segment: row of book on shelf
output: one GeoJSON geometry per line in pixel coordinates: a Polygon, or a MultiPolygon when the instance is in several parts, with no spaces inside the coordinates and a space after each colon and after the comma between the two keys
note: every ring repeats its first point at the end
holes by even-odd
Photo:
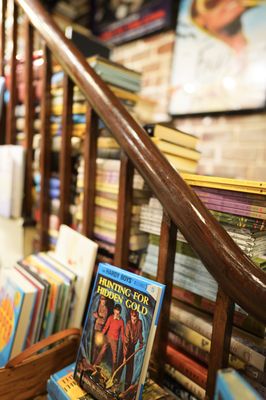
{"type": "MultiPolygon", "coordinates": [[[[47,383],[47,396],[48,400],[76,400],[80,399],[89,400],[94,400],[95,398],[82,389],[74,378],[75,370],[75,363],[73,363],[50,376],[50,378],[47,383]]],[[[247,382],[234,369],[227,369],[218,371],[214,397],[214,400],[250,400],[248,399],[260,400],[261,398],[247,382]]],[[[169,390],[163,388],[150,379],[147,379],[145,383],[142,395],[142,400],[157,400],[192,399],[192,397],[187,396],[179,390],[176,394],[177,395],[171,394],[169,390]]],[[[120,396],[119,398],[125,398],[120,396]]]]}
{"type": "MultiPolygon", "coordinates": [[[[177,239],[173,296],[179,301],[173,301],[171,311],[171,321],[167,353],[168,362],[166,368],[167,373],[166,384],[173,389],[173,380],[180,383],[198,398],[204,398],[206,384],[208,356],[210,350],[211,328],[211,318],[209,314],[213,313],[217,287],[216,283],[199,260],[182,235],[178,233],[177,239]],[[203,373],[198,377],[188,368],[182,368],[176,360],[180,359],[179,353],[191,356],[204,365],[197,365],[196,369],[203,373]],[[199,325],[190,325],[189,320],[198,321],[199,325]],[[202,328],[203,323],[207,324],[207,331],[202,328]]],[[[265,269],[265,187],[264,183],[201,176],[180,172],[184,178],[240,247],[260,268],[265,269]]],[[[253,319],[237,306],[233,323],[240,329],[235,329],[233,334],[230,364],[241,371],[264,396],[265,392],[265,343],[264,339],[265,327],[253,319]],[[249,336],[245,331],[251,332],[249,336]]],[[[132,209],[132,236],[135,241],[137,236],[145,238],[141,246],[132,241],[130,245],[132,251],[148,248],[142,262],[142,272],[152,277],[156,275],[159,247],[159,237],[162,209],[159,201],[152,197],[147,189],[144,190],[144,180],[136,174],[134,185],[138,200],[132,209]],[[137,225],[134,229],[134,219],[137,225]],[[147,193],[143,197],[143,190],[147,193]]],[[[116,212],[120,163],[119,159],[98,159],[97,186],[95,226],[95,239],[98,246],[103,248],[107,254],[114,254],[116,212]],[[104,191],[108,194],[105,199],[102,195],[104,191]]],[[[24,260],[24,265],[28,262],[42,263],[44,258],[54,257],[53,253],[30,256],[24,260]]],[[[66,320],[59,320],[55,313],[52,318],[60,329],[67,325],[66,320]]],[[[71,296],[64,300],[65,307],[70,307],[71,296]]],[[[50,320],[48,332],[54,329],[50,320]]],[[[37,330],[37,324],[34,330],[40,331],[40,322],[37,330]]],[[[192,365],[187,358],[188,366],[192,365]]],[[[82,224],[82,214],[79,218],[82,224]]],[[[24,266],[19,265],[17,270],[24,266]]],[[[60,245],[60,239],[56,246],[60,245]]]]}
{"type": "MultiPolygon", "coordinates": [[[[170,323],[168,339],[166,373],[168,377],[172,378],[186,386],[193,393],[196,398],[204,399],[207,379],[207,369],[211,344],[212,324],[212,315],[214,311],[217,292],[217,284],[186,240],[182,234],[178,231],[177,236],[173,283],[172,301],[170,313],[170,323]]],[[[258,268],[265,270],[266,266],[266,234],[265,225],[266,187],[265,183],[190,174],[185,172],[181,175],[241,249],[251,258],[258,268]]],[[[232,334],[229,361],[229,365],[236,369],[254,385],[264,398],[266,394],[265,387],[266,380],[265,369],[265,326],[257,321],[236,305],[234,316],[234,326],[232,334]]],[[[149,233],[149,242],[146,253],[142,260],[141,270],[147,276],[152,278],[156,276],[159,252],[159,239],[163,210],[162,206],[155,197],[151,197],[148,204],[141,206],[140,229],[149,233]]]]}
{"type": "MultiPolygon", "coordinates": [[[[207,321],[202,322],[201,316],[196,313],[191,315],[184,304],[179,306],[179,314],[174,306],[174,317],[170,324],[174,327],[169,334],[169,343],[167,350],[166,374],[164,383],[168,390],[160,387],[146,377],[151,351],[162,303],[165,286],[147,278],[107,264],[100,263],[96,272],[91,293],[79,349],[75,363],[52,375],[47,384],[48,398],[57,399],[76,399],[83,397],[89,399],[159,399],[204,398],[208,370],[178,349],[180,343],[175,338],[174,331],[179,334],[178,321],[185,321],[185,326],[199,326],[206,338],[211,336],[211,324],[207,321]]],[[[56,251],[30,255],[4,273],[4,278],[1,282],[0,295],[0,359],[2,368],[9,359],[31,344],[67,326],[81,326],[82,314],[90,287],[98,245],[62,224],[56,251]]],[[[217,396],[225,396],[226,390],[232,393],[242,384],[252,392],[252,388],[237,375],[227,381],[227,375],[222,373],[217,382],[217,396]]],[[[265,361],[255,350],[240,342],[234,337],[233,342],[234,347],[233,354],[242,352],[250,356],[250,365],[254,363],[263,370],[265,361]]],[[[237,366],[241,365],[240,359],[237,366]]]]}
{"type": "Polygon", "coordinates": [[[59,237],[54,253],[50,251],[29,255],[20,261],[13,267],[4,270],[0,288],[0,366],[4,367],[9,359],[15,356],[32,344],[48,336],[69,326],[80,327],[89,291],[91,289],[91,294],[79,350],[77,357],[74,377],[85,391],[92,394],[97,400],[120,398],[130,399],[141,398],[153,342],[164,295],[164,285],[108,264],[99,263],[92,288],[91,284],[98,245],[65,225],[61,225],[59,237]]]}
{"type": "MultiPolygon", "coordinates": [[[[211,315],[214,309],[217,285],[182,235],[178,233],[177,239],[173,296],[177,300],[172,302],[170,331],[168,341],[165,383],[172,391],[180,393],[187,390],[192,398],[204,398],[211,336],[211,315]],[[190,320],[199,322],[197,326],[190,324],[190,320]],[[181,356],[183,363],[178,362],[181,356]]],[[[196,193],[244,252],[256,262],[260,268],[265,268],[265,185],[258,183],[194,175],[200,155],[198,148],[198,137],[180,131],[167,124],[153,124],[144,126],[153,141],[196,193]]],[[[41,276],[43,291],[39,301],[39,306],[43,316],[42,320],[32,319],[31,335],[28,344],[72,323],[74,318],[78,318],[80,323],[83,308],[79,305],[79,312],[74,311],[80,295],[84,299],[87,289],[75,289],[79,276],[75,268],[81,261],[73,260],[71,254],[65,255],[66,249],[71,250],[71,246],[61,245],[67,241],[61,239],[62,231],[58,236],[59,224],[58,216],[60,188],[59,173],[59,153],[62,135],[63,73],[56,66],[52,80],[52,112],[51,121],[52,151],[52,171],[49,190],[51,207],[49,235],[52,252],[28,256],[17,265],[14,274],[21,273],[41,276]],[[62,305],[67,313],[64,317],[57,311],[62,305]]],[[[98,247],[97,260],[112,262],[115,249],[116,226],[118,202],[120,159],[120,147],[103,122],[98,121],[98,138],[94,233],[94,243],[98,247]]],[[[136,268],[141,260],[141,270],[149,277],[156,276],[159,249],[158,245],[162,210],[160,203],[153,197],[141,176],[135,172],[133,186],[134,192],[130,241],[130,264],[136,268]]],[[[238,328],[234,331],[231,347],[230,363],[248,377],[261,393],[265,396],[265,356],[264,327],[237,307],[234,322],[238,328]]],[[[83,222],[82,207],[84,187],[84,163],[83,150],[86,131],[86,102],[81,92],[74,87],[74,102],[72,120],[72,174],[71,189],[72,197],[70,211],[72,218],[71,225],[81,231],[83,222]]],[[[113,91],[133,116],[143,124],[147,122],[146,115],[139,113],[144,102],[137,94],[140,83],[140,75],[97,57],[89,59],[90,64],[110,86],[113,91]]],[[[39,219],[40,174],[39,170],[40,142],[39,97],[37,92],[34,145],[35,217],[39,219]]],[[[16,107],[18,143],[24,144],[25,109],[22,103],[16,107]]],[[[101,381],[104,368],[97,370],[85,363],[85,367],[101,381]]],[[[121,310],[124,323],[130,317],[121,310]]],[[[144,350],[140,349],[134,358],[138,359],[144,350]]],[[[149,104],[146,109],[150,109],[153,105],[149,104]]],[[[124,387],[117,390],[127,391],[124,387]]],[[[82,250],[77,254],[84,255],[82,250]]],[[[123,373],[118,371],[117,376],[123,373]]]]}

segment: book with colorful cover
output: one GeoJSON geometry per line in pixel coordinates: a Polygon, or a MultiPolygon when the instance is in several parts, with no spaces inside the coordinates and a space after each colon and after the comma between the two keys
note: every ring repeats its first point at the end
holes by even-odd
{"type": "Polygon", "coordinates": [[[0,367],[4,367],[10,357],[16,356],[21,351],[22,351],[26,343],[27,334],[29,330],[32,312],[35,303],[36,289],[26,278],[13,268],[4,272],[1,278],[0,293],[0,367]]]}
{"type": "Polygon", "coordinates": [[[216,385],[215,389],[214,400],[233,400],[237,399],[246,400],[262,400],[262,398],[244,378],[236,371],[232,369],[228,368],[229,369],[219,370],[217,374],[216,385]]]}
{"type": "MultiPolygon", "coordinates": [[[[73,375],[75,367],[75,363],[72,364],[53,374],[50,378],[47,383],[47,389],[48,395],[51,399],[56,400],[92,400],[95,398],[83,390],[74,379],[73,375]]],[[[143,394],[143,400],[158,400],[162,399],[167,400],[174,400],[173,396],[164,389],[150,379],[147,379],[145,383],[143,394]]]]}
{"type": "Polygon", "coordinates": [[[110,400],[123,398],[133,400],[141,398],[150,355],[161,308],[165,286],[156,282],[110,265],[101,263],[98,268],[87,316],[76,364],[74,376],[76,380],[84,390],[90,393],[98,400],[110,400]]]}

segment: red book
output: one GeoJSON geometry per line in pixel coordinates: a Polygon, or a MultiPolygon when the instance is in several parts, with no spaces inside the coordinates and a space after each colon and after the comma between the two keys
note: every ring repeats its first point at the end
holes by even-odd
{"type": "Polygon", "coordinates": [[[207,380],[207,368],[204,367],[184,354],[168,345],[167,348],[167,352],[166,357],[167,363],[196,383],[200,386],[205,389],[207,380]]]}

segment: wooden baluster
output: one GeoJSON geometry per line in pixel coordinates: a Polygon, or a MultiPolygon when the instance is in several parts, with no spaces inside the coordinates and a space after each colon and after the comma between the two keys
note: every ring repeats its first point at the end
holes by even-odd
{"type": "Polygon", "coordinates": [[[6,16],[7,0],[0,0],[0,76],[4,76],[5,48],[5,20],[6,16]]]}
{"type": "Polygon", "coordinates": [[[40,167],[41,179],[40,202],[40,246],[41,250],[47,250],[49,243],[48,228],[49,230],[49,213],[50,209],[49,198],[49,192],[50,164],[51,144],[50,121],[51,107],[50,109],[51,99],[50,89],[51,83],[51,54],[47,46],[44,46],[43,53],[43,67],[42,86],[41,109],[41,148],[40,167]]]}
{"type": "Polygon", "coordinates": [[[133,202],[133,183],[134,169],[133,165],[131,161],[123,151],[121,157],[121,161],[119,183],[119,189],[117,211],[116,242],[115,249],[114,264],[119,267],[123,268],[127,268],[128,264],[129,252],[130,230],[131,224],[131,210],[133,202]]]}
{"type": "Polygon", "coordinates": [[[17,23],[18,17],[18,7],[15,2],[15,0],[12,0],[13,21],[10,40],[11,40],[13,44],[11,56],[10,61],[10,72],[9,70],[10,77],[9,100],[7,108],[6,131],[6,144],[16,144],[16,122],[15,117],[16,95],[16,86],[17,80],[16,63],[17,43],[18,21],[17,23]]]}
{"type": "Polygon", "coordinates": [[[71,163],[71,146],[72,124],[72,117],[73,95],[73,81],[65,74],[63,84],[63,104],[62,127],[62,142],[60,154],[60,164],[59,168],[60,176],[60,201],[59,218],[60,224],[70,224],[70,213],[71,191],[71,182],[72,178],[71,163]]]}
{"type": "Polygon", "coordinates": [[[154,349],[152,359],[151,367],[157,381],[161,382],[163,377],[166,358],[166,351],[170,312],[170,306],[172,298],[172,291],[175,259],[177,227],[170,218],[164,211],[161,227],[160,237],[159,254],[157,276],[157,281],[166,285],[166,288],[160,317],[154,344],[154,349]]]}
{"type": "MultiPolygon", "coordinates": [[[[5,31],[5,22],[6,16],[7,0],[0,0],[0,76],[4,76],[5,74],[5,42],[6,38],[5,31]]],[[[4,103],[3,101],[2,107],[2,111],[0,119],[0,145],[5,143],[5,116],[6,108],[4,103]]]]}
{"type": "Polygon", "coordinates": [[[206,399],[213,399],[214,395],[215,385],[217,370],[221,368],[226,368],[228,365],[228,360],[230,349],[230,341],[232,332],[234,309],[234,302],[224,293],[219,286],[216,301],[215,311],[213,321],[212,338],[208,371],[207,387],[206,392],[206,399]]]}
{"type": "Polygon", "coordinates": [[[33,67],[33,43],[34,35],[33,28],[28,19],[26,19],[25,24],[25,93],[25,137],[26,159],[25,182],[24,214],[26,218],[32,218],[32,193],[33,173],[32,169],[33,155],[33,150],[32,146],[33,142],[33,133],[34,105],[33,67]]]}
{"type": "Polygon", "coordinates": [[[86,114],[86,130],[84,144],[84,189],[83,212],[83,220],[82,231],[84,235],[92,239],[93,238],[94,216],[95,205],[94,203],[95,199],[96,185],[96,168],[97,146],[98,124],[98,117],[88,103],[86,114]]]}

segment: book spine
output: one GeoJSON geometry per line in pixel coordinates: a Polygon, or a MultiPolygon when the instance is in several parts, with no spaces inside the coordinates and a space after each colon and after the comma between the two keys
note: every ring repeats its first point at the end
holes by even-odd
{"type": "Polygon", "coordinates": [[[207,201],[206,199],[202,199],[206,207],[209,209],[217,211],[226,212],[234,214],[241,216],[251,217],[252,218],[265,219],[265,213],[257,212],[247,209],[239,208],[231,206],[231,207],[227,204],[211,201],[207,201]]]}
{"type": "MultiPolygon", "coordinates": [[[[215,303],[212,301],[189,291],[185,289],[180,287],[174,286],[172,290],[172,297],[183,302],[193,306],[199,310],[213,314],[215,307],[215,303]]],[[[234,317],[234,325],[235,325],[245,330],[264,339],[265,329],[264,325],[256,320],[250,316],[235,310],[234,317]]]]}
{"type": "MultiPolygon", "coordinates": [[[[202,335],[206,338],[210,340],[212,333],[212,327],[210,323],[197,316],[193,315],[186,311],[176,307],[172,306],[171,311],[172,309],[173,316],[175,320],[179,321],[186,326],[192,329],[202,335]]],[[[253,366],[264,373],[265,363],[265,355],[261,354],[244,344],[231,337],[231,342],[230,349],[231,353],[238,357],[246,363],[253,366]]]]}
{"type": "Polygon", "coordinates": [[[206,390],[207,376],[207,369],[190,358],[184,354],[168,345],[167,348],[166,359],[168,364],[172,366],[187,377],[206,390]]]}
{"type": "Polygon", "coordinates": [[[199,347],[189,342],[182,337],[170,331],[169,330],[168,337],[168,344],[174,348],[185,352],[189,354],[196,359],[206,364],[208,364],[209,360],[209,354],[208,352],[203,350],[199,347]]]}
{"type": "Polygon", "coordinates": [[[53,378],[54,377],[50,377],[49,381],[48,379],[47,388],[48,393],[52,398],[54,400],[69,400],[69,397],[63,392],[64,393],[60,393],[60,389],[57,383],[53,378]]]}
{"type": "Polygon", "coordinates": [[[249,382],[234,370],[230,369],[225,369],[223,370],[219,370],[217,375],[215,391],[214,400],[233,400],[239,397],[240,393],[243,392],[243,398],[247,399],[262,400],[260,396],[256,392],[249,382]]]}
{"type": "Polygon", "coordinates": [[[165,373],[164,377],[163,382],[166,388],[172,392],[178,399],[191,400],[195,400],[197,399],[180,384],[169,375],[165,373]]]}
{"type": "Polygon", "coordinates": [[[184,375],[168,364],[166,364],[165,367],[166,372],[175,380],[179,383],[190,392],[197,398],[200,400],[204,400],[205,398],[205,390],[198,385],[190,379],[188,378],[184,375]]]}
{"type": "MultiPolygon", "coordinates": [[[[178,322],[176,322],[175,326],[172,325],[171,329],[173,330],[174,334],[176,334],[188,342],[199,348],[204,351],[209,353],[210,351],[211,344],[211,340],[205,337],[194,330],[178,322]]],[[[229,356],[229,365],[230,365],[236,369],[244,369],[245,367],[245,363],[241,360],[235,356],[230,353],[229,356]]]]}

